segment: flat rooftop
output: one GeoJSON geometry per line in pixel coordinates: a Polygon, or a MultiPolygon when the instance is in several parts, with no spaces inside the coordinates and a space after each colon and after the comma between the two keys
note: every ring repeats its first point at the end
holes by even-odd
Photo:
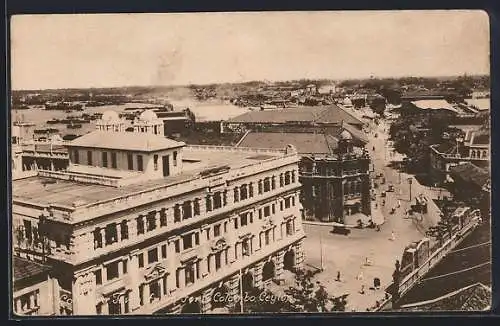
{"type": "Polygon", "coordinates": [[[88,204],[123,196],[161,186],[178,183],[196,178],[201,172],[218,167],[228,167],[233,170],[246,166],[260,163],[266,160],[284,157],[284,152],[264,150],[260,151],[254,149],[250,150],[206,146],[194,147],[185,147],[183,151],[183,168],[180,174],[160,179],[145,181],[121,187],[117,187],[95,184],[87,184],[73,181],[37,176],[14,180],[12,184],[13,199],[44,205],[52,204],[57,205],[70,206],[74,203],[88,204]]]}

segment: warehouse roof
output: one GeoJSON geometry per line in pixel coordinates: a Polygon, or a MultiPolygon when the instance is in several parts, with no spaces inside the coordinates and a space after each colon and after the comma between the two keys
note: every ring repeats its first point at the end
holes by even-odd
{"type": "Polygon", "coordinates": [[[252,132],[247,134],[240,143],[238,147],[259,147],[259,146],[268,148],[277,149],[284,148],[286,145],[291,144],[295,146],[299,154],[326,154],[331,153],[333,149],[337,148],[338,144],[338,140],[334,137],[328,134],[300,133],[288,133],[266,132],[252,132]]]}
{"type": "Polygon", "coordinates": [[[305,106],[301,107],[262,111],[251,111],[228,120],[228,122],[239,123],[280,123],[299,122],[322,123],[337,123],[339,124],[343,122],[355,125],[360,125],[364,124],[360,120],[341,108],[335,105],[331,105],[327,106],[305,106]]]}

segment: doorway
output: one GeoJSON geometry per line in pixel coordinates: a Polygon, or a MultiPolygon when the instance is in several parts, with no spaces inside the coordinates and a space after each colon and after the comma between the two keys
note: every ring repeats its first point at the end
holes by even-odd
{"type": "Polygon", "coordinates": [[[164,155],[166,156],[162,156],[162,160],[163,174],[164,177],[169,176],[170,172],[169,165],[169,155],[164,155]]]}

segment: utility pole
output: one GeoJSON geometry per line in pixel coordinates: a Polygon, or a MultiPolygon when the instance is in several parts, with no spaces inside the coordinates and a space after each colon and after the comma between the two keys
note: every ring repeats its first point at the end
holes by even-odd
{"type": "Polygon", "coordinates": [[[244,308],[243,306],[244,302],[243,293],[242,276],[242,272],[240,267],[239,272],[239,280],[240,288],[239,286],[240,294],[240,313],[244,314],[244,308]]]}
{"type": "Polygon", "coordinates": [[[409,187],[409,191],[410,203],[412,199],[412,187],[411,189],[412,183],[412,178],[410,178],[412,177],[408,178],[409,187]]]}
{"type": "Polygon", "coordinates": [[[324,271],[323,254],[323,250],[322,235],[320,231],[320,270],[323,271],[324,271]]]}

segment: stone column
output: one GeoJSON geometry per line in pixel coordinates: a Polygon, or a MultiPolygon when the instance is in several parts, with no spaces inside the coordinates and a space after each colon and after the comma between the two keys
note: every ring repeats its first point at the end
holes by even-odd
{"type": "Polygon", "coordinates": [[[150,304],[150,296],[151,296],[150,292],[149,283],[145,283],[143,287],[143,302],[145,306],[150,304]]]}
{"type": "Polygon", "coordinates": [[[158,209],[155,213],[155,220],[156,228],[160,228],[161,226],[161,213],[158,209]]]}
{"type": "Polygon", "coordinates": [[[242,243],[240,242],[235,242],[234,245],[234,253],[233,251],[234,256],[234,260],[236,260],[236,261],[244,258],[242,252],[242,243]]]}
{"type": "Polygon", "coordinates": [[[165,212],[167,220],[167,225],[171,225],[175,223],[174,220],[174,209],[167,209],[165,212]]]}
{"type": "Polygon", "coordinates": [[[106,245],[105,229],[103,228],[102,228],[98,231],[100,232],[102,247],[105,247],[106,245]]]}
{"type": "Polygon", "coordinates": [[[184,267],[180,267],[177,271],[178,271],[179,284],[179,288],[181,289],[185,287],[186,283],[185,278],[185,271],[184,267]]]}
{"type": "Polygon", "coordinates": [[[162,281],[163,289],[163,293],[161,294],[167,295],[169,294],[168,287],[168,278],[169,274],[165,274],[167,275],[163,276],[162,281]]]}
{"type": "Polygon", "coordinates": [[[199,262],[200,265],[200,269],[201,277],[206,277],[208,274],[208,256],[206,256],[199,262]]]}
{"type": "Polygon", "coordinates": [[[119,298],[120,306],[120,310],[121,314],[124,314],[125,312],[125,297],[126,296],[122,295],[119,298]]]}
{"type": "Polygon", "coordinates": [[[123,262],[124,261],[120,260],[118,262],[118,273],[119,277],[122,277],[123,275],[123,262]]]}
{"type": "Polygon", "coordinates": [[[208,257],[208,264],[210,273],[215,273],[216,269],[215,262],[215,255],[211,254],[208,257]]]}
{"type": "Polygon", "coordinates": [[[160,301],[163,295],[163,278],[161,278],[155,281],[156,282],[157,282],[159,286],[159,291],[160,301]]]}
{"type": "Polygon", "coordinates": [[[209,312],[212,308],[212,299],[213,289],[211,288],[208,289],[203,291],[201,298],[201,307],[202,313],[204,313],[209,312]]]}
{"type": "Polygon", "coordinates": [[[239,281],[240,283],[239,273],[236,273],[238,274],[232,276],[229,282],[228,281],[229,292],[232,298],[236,299],[239,295],[239,281]]]}
{"type": "Polygon", "coordinates": [[[275,265],[275,271],[276,277],[278,280],[281,276],[283,271],[283,261],[285,252],[284,250],[280,250],[275,257],[274,261],[275,265]]]}
{"type": "Polygon", "coordinates": [[[262,279],[262,271],[264,263],[262,260],[261,262],[257,263],[254,268],[254,274],[253,272],[254,278],[254,286],[258,288],[261,288],[263,284],[262,279]]]}
{"type": "Polygon", "coordinates": [[[120,223],[116,223],[116,230],[117,238],[117,242],[120,242],[121,240],[121,225],[120,223]]]}
{"type": "Polygon", "coordinates": [[[130,287],[131,291],[129,295],[129,308],[131,312],[132,312],[138,309],[140,305],[139,286],[140,286],[139,273],[138,259],[136,254],[132,254],[129,259],[130,263],[128,272],[130,277],[130,287]]]}
{"type": "Polygon", "coordinates": [[[105,303],[104,301],[102,304],[101,314],[104,315],[109,315],[109,300],[111,299],[107,299],[105,303]]]}
{"type": "Polygon", "coordinates": [[[295,268],[300,269],[304,268],[303,267],[304,254],[303,251],[303,240],[299,240],[295,245],[294,244],[296,257],[295,262],[296,265],[295,268]]]}
{"type": "Polygon", "coordinates": [[[128,238],[132,240],[133,239],[137,237],[137,221],[135,218],[131,220],[127,220],[128,234],[128,238]]]}

